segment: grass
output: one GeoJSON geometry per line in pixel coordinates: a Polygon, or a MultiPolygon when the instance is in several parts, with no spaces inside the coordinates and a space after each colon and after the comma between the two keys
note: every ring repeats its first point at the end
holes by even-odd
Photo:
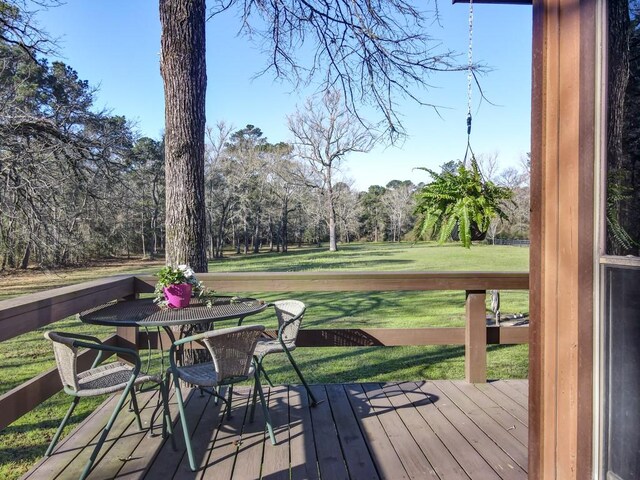
{"type": "MultiPolygon", "coordinates": [[[[293,248],[285,255],[273,253],[246,256],[234,255],[210,263],[209,271],[298,271],[305,270],[434,271],[528,271],[528,248],[478,245],[468,250],[455,245],[430,244],[351,244],[334,253],[322,248],[293,248]]],[[[308,305],[304,328],[397,327],[464,326],[464,291],[438,291],[432,292],[239,292],[270,301],[280,298],[298,298],[308,305]]],[[[431,379],[459,379],[464,377],[464,346],[425,346],[424,347],[300,348],[294,354],[309,383],[356,382],[431,379]]],[[[70,400],[65,394],[58,394],[2,431],[0,435],[0,474],[6,479],[16,479],[41,458],[70,400]]],[[[153,273],[162,266],[163,261],[111,261],[92,267],[51,272],[31,271],[0,277],[0,299],[121,273],[153,273]]],[[[5,392],[55,365],[50,347],[43,339],[40,330],[0,343],[0,394],[5,392]]],[[[490,346],[488,350],[488,374],[490,378],[526,378],[528,370],[528,345],[490,346]]],[[[297,383],[297,378],[282,355],[273,355],[264,361],[273,381],[297,383]]],[[[502,292],[502,314],[528,312],[528,292],[502,292]]],[[[105,337],[112,328],[85,325],[71,317],[48,327],[105,337]]],[[[97,406],[103,399],[82,399],[65,434],[97,406]]],[[[250,319],[272,328],[276,322],[267,311],[250,319]]]]}

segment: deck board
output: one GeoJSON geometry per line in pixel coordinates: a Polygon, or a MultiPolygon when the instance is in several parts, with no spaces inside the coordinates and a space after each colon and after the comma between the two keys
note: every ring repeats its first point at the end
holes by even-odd
{"type": "Polygon", "coordinates": [[[469,478],[451,453],[425,420],[418,412],[398,384],[386,385],[384,390],[387,397],[402,420],[404,424],[410,426],[410,432],[416,442],[423,452],[437,474],[439,478],[444,478],[454,480],[468,480],[469,478]]]}
{"type": "MultiPolygon", "coordinates": [[[[209,395],[183,387],[194,453],[199,470],[192,473],[188,464],[181,424],[178,418],[175,392],[171,391],[170,404],[174,433],[175,451],[170,440],[139,431],[133,415],[125,411],[121,413],[89,478],[100,479],[246,479],[400,479],[527,479],[527,403],[526,381],[501,381],[475,385],[460,381],[424,381],[418,382],[317,385],[310,387],[321,404],[310,408],[306,392],[302,386],[264,387],[278,443],[274,447],[266,434],[261,406],[257,404],[254,422],[248,421],[252,390],[248,387],[235,388],[231,420],[221,419],[222,401],[217,406],[209,395]]],[[[71,478],[80,471],[118,397],[111,397],[64,439],[50,458],[44,459],[22,478],[30,479],[71,478]]],[[[139,395],[143,424],[147,427],[157,400],[157,393],[139,395]]],[[[160,433],[162,420],[158,417],[154,423],[160,433]]]]}
{"type": "Polygon", "coordinates": [[[343,386],[341,385],[326,385],[327,395],[340,440],[347,468],[350,478],[364,478],[372,480],[377,480],[379,477],[374,463],[370,455],[356,418],[355,417],[343,386]]]}
{"type": "Polygon", "coordinates": [[[466,439],[487,462],[501,478],[506,480],[523,478],[526,473],[503,451],[497,448],[491,437],[492,432],[486,432],[472,421],[466,413],[462,410],[448,397],[445,399],[446,395],[437,385],[432,382],[427,382],[426,387],[432,392],[440,396],[440,400],[436,402],[436,406],[447,418],[451,423],[466,439]]]}
{"type": "MultiPolygon", "coordinates": [[[[263,459],[262,475],[270,479],[277,480],[289,480],[289,427],[288,390],[286,386],[270,388],[268,405],[274,433],[276,440],[276,444],[272,445],[267,435],[264,443],[269,447],[264,448],[263,459]]],[[[264,420],[255,426],[264,432],[264,420]]],[[[257,404],[256,409],[261,408],[257,404]]]]}
{"type": "Polygon", "coordinates": [[[508,431],[504,428],[485,411],[476,404],[468,397],[453,385],[449,382],[442,382],[437,385],[475,425],[479,428],[503,451],[524,470],[526,470],[528,457],[527,448],[519,442],[515,441],[508,431]]]}
{"type": "Polygon", "coordinates": [[[291,460],[291,479],[296,480],[301,479],[316,480],[320,478],[318,467],[310,409],[309,407],[310,403],[305,389],[300,386],[291,386],[289,389],[289,427],[291,460]]]}
{"type": "Polygon", "coordinates": [[[345,386],[352,409],[358,421],[367,443],[368,449],[373,460],[376,465],[379,476],[383,479],[403,480],[409,478],[400,458],[398,456],[377,415],[372,411],[368,402],[366,394],[360,385],[354,384],[345,386]]]}
{"type": "Polygon", "coordinates": [[[365,384],[364,389],[366,393],[372,409],[380,420],[387,435],[390,439],[409,477],[413,479],[431,479],[438,478],[433,468],[424,455],[422,451],[411,435],[407,427],[402,421],[395,409],[391,404],[384,391],[383,386],[375,384],[365,384]]]}
{"type": "Polygon", "coordinates": [[[436,405],[444,399],[435,392],[423,387],[424,381],[417,384],[401,384],[402,389],[420,414],[428,423],[469,477],[485,480],[499,479],[500,478],[485,460],[474,448],[439,409],[436,405]]]}
{"type": "Polygon", "coordinates": [[[332,415],[324,386],[312,386],[311,389],[314,396],[320,403],[310,411],[312,419],[317,456],[321,478],[340,480],[349,478],[348,473],[343,456],[337,431],[332,415]]]}

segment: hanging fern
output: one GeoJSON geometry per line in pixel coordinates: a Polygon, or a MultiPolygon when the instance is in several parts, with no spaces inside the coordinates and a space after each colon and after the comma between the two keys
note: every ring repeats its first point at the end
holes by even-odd
{"type": "Polygon", "coordinates": [[[609,248],[616,254],[631,250],[639,246],[638,242],[634,240],[621,223],[619,219],[620,212],[624,203],[629,201],[632,197],[633,189],[625,185],[624,171],[611,170],[609,174],[607,185],[606,218],[607,226],[607,231],[611,244],[609,248]]]}
{"type": "Polygon", "coordinates": [[[457,226],[461,244],[467,248],[471,246],[473,230],[486,233],[493,218],[498,217],[506,221],[507,216],[501,207],[501,202],[512,199],[512,191],[508,188],[499,186],[490,181],[483,180],[482,176],[473,158],[470,169],[461,164],[455,171],[445,171],[439,173],[424,167],[418,168],[429,173],[434,181],[426,185],[416,196],[416,207],[415,212],[420,217],[416,227],[418,238],[437,238],[441,244],[449,239],[457,226]]]}

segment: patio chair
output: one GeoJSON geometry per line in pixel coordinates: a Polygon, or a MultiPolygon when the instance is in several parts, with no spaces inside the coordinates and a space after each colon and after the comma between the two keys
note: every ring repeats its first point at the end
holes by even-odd
{"type": "Polygon", "coordinates": [[[84,479],[90,472],[99,452],[120,411],[123,407],[127,396],[131,396],[131,405],[137,421],[138,427],[142,431],[142,426],[134,386],[149,382],[159,384],[163,407],[163,437],[165,436],[167,421],[167,395],[160,375],[139,375],[141,364],[138,354],[133,350],[103,344],[98,338],[85,335],[48,331],[43,335],[52,342],[57,366],[65,393],[73,396],[73,401],[56,432],[45,454],[50,456],[64,428],[81,398],[109,394],[122,391],[114,410],[102,431],[95,447],[81,474],[80,479],[84,479]],[[78,373],[77,360],[79,347],[97,351],[97,356],[90,369],[78,373]],[[120,361],[100,365],[104,352],[112,352],[126,356],[134,362],[133,366],[120,361]]]}
{"type": "Polygon", "coordinates": [[[263,359],[268,355],[278,353],[284,353],[304,386],[311,401],[311,406],[316,406],[318,403],[310,389],[291,353],[296,347],[296,341],[306,307],[303,302],[296,300],[281,300],[273,303],[274,310],[277,317],[279,326],[277,339],[260,339],[257,346],[254,354],[258,371],[264,375],[270,386],[274,386],[263,366],[263,359]]]}
{"type": "Polygon", "coordinates": [[[193,471],[197,470],[193,454],[180,384],[180,380],[197,387],[222,400],[225,404],[225,410],[222,414],[223,419],[226,411],[228,419],[230,415],[234,383],[245,381],[252,377],[254,378],[254,392],[250,420],[253,421],[257,394],[259,394],[271,443],[276,444],[268,409],[253,360],[253,355],[257,340],[264,330],[263,325],[249,325],[209,331],[186,337],[172,343],[169,359],[170,363],[166,381],[168,386],[170,374],[173,378],[181,421],[190,466],[193,471]],[[178,366],[177,362],[182,346],[189,342],[197,342],[203,344],[211,355],[213,362],[178,366]],[[220,387],[228,384],[228,399],[220,394],[220,387]]]}

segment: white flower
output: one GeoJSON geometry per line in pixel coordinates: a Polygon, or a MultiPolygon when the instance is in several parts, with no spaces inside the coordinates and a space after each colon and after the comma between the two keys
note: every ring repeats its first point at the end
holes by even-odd
{"type": "Polygon", "coordinates": [[[187,265],[178,265],[177,268],[182,271],[184,275],[186,278],[190,278],[195,277],[195,273],[192,268],[191,268],[187,265]]]}

